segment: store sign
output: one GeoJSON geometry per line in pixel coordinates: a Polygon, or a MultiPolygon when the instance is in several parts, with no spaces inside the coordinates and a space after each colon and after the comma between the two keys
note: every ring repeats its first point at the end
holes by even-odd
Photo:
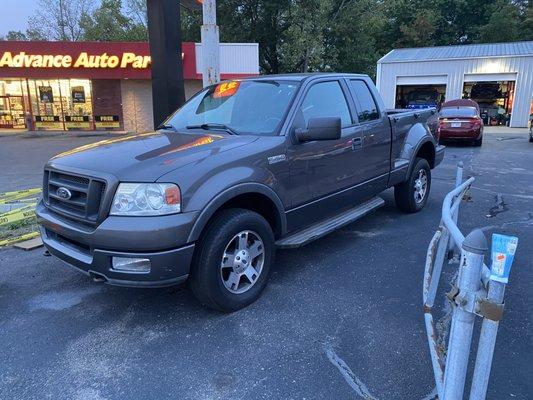
{"type": "Polygon", "coordinates": [[[89,116],[65,116],[65,125],[67,129],[89,129],[90,127],[90,121],[89,116]]]}
{"type": "Polygon", "coordinates": [[[74,86],[72,87],[71,88],[71,94],[72,102],[77,104],[86,102],[84,86],[74,86]]]}
{"type": "Polygon", "coordinates": [[[109,69],[122,68],[144,69],[148,68],[151,62],[151,57],[147,55],[138,55],[132,52],[125,52],[120,55],[109,55],[108,53],[98,54],[90,54],[87,52],[81,52],[78,56],[55,54],[57,55],[45,54],[28,54],[23,51],[16,54],[6,50],[0,58],[0,67],[19,68],[92,68],[109,69]]]}
{"type": "Polygon", "coordinates": [[[40,101],[42,103],[53,103],[54,101],[52,87],[48,86],[38,86],[40,101]]]}
{"type": "Polygon", "coordinates": [[[59,116],[44,116],[36,115],[35,118],[35,128],[61,129],[63,128],[59,116]]]}
{"type": "Polygon", "coordinates": [[[37,122],[47,122],[52,123],[61,121],[59,116],[43,116],[37,115],[36,117],[35,115],[36,121],[37,122]]]}
{"type": "Polygon", "coordinates": [[[120,121],[119,116],[115,115],[98,115],[96,116],[95,117],[95,127],[98,129],[113,129],[120,128],[120,121]]]}

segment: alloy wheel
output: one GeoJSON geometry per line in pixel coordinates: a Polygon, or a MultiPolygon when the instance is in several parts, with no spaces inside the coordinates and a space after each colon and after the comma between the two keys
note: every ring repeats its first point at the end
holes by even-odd
{"type": "Polygon", "coordinates": [[[428,180],[427,173],[425,169],[420,169],[414,182],[414,193],[413,195],[416,203],[419,204],[423,202],[426,196],[427,192],[428,184],[428,180]]]}
{"type": "Polygon", "coordinates": [[[233,237],[226,246],[222,257],[220,269],[221,278],[224,285],[227,290],[234,294],[241,294],[247,292],[258,280],[262,271],[265,259],[265,253],[263,241],[257,233],[249,230],[245,230],[240,232],[233,237]]]}

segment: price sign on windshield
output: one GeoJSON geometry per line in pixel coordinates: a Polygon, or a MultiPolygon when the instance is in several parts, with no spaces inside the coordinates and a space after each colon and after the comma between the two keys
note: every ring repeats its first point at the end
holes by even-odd
{"type": "Polygon", "coordinates": [[[218,84],[215,89],[213,96],[215,98],[229,97],[234,95],[238,90],[240,85],[240,82],[236,81],[229,81],[231,82],[226,82],[218,84]]]}

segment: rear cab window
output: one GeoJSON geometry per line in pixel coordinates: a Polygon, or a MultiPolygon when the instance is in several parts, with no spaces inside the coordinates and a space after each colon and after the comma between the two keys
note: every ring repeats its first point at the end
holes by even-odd
{"type": "Polygon", "coordinates": [[[359,122],[362,123],[375,120],[380,118],[380,113],[376,103],[367,85],[363,80],[357,79],[350,80],[350,85],[352,89],[352,92],[357,110],[357,114],[359,122]]]}

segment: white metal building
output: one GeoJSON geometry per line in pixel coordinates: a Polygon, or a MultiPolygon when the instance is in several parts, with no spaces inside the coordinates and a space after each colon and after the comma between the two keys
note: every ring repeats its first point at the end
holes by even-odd
{"type": "Polygon", "coordinates": [[[394,49],[379,60],[377,64],[377,86],[388,108],[403,107],[416,108],[440,103],[443,101],[464,98],[471,98],[479,103],[492,126],[506,118],[511,127],[524,127],[528,125],[529,116],[533,111],[533,41],[519,42],[418,48],[394,49]]]}

